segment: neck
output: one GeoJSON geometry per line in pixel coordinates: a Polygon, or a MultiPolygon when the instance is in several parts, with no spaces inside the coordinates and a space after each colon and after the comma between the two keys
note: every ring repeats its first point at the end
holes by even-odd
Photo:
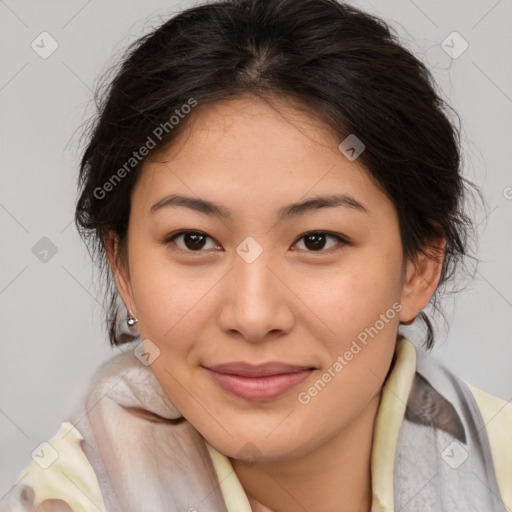
{"type": "Polygon", "coordinates": [[[379,392],[368,403],[359,415],[341,431],[310,453],[291,460],[266,462],[249,465],[237,459],[231,459],[234,470],[250,500],[253,512],[290,512],[315,510],[315,512],[370,512],[372,491],[371,480],[371,457],[374,425],[380,401],[379,392]]]}

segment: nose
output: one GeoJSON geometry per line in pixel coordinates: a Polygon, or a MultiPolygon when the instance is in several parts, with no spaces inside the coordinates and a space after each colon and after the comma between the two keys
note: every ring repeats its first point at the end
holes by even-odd
{"type": "Polygon", "coordinates": [[[221,291],[221,306],[218,320],[220,328],[228,334],[235,335],[250,342],[259,342],[278,337],[291,331],[295,321],[293,309],[293,295],[286,283],[283,267],[273,258],[270,250],[264,250],[255,261],[248,262],[237,254],[234,258],[234,267],[225,277],[221,291]]]}

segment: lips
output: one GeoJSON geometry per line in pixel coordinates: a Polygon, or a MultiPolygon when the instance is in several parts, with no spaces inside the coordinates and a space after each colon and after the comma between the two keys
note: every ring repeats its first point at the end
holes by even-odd
{"type": "Polygon", "coordinates": [[[312,367],[306,366],[297,366],[289,364],[277,362],[271,362],[259,365],[253,365],[243,362],[233,362],[207,367],[210,369],[219,373],[249,377],[256,377],[274,375],[279,375],[293,373],[309,369],[312,367]]]}
{"type": "Polygon", "coordinates": [[[262,401],[274,399],[282,395],[303,381],[315,370],[311,367],[294,365],[278,362],[272,362],[259,365],[250,365],[244,362],[234,362],[208,367],[204,367],[209,373],[215,382],[224,390],[243,399],[251,401],[262,401]]]}

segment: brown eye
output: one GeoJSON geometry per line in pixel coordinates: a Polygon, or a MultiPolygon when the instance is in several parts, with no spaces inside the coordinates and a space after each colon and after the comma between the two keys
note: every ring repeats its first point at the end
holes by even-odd
{"type": "MultiPolygon", "coordinates": [[[[207,244],[208,239],[213,240],[209,236],[204,233],[197,231],[181,231],[166,240],[166,243],[172,243],[176,245],[181,249],[185,251],[196,252],[205,252],[201,251],[207,244]],[[181,245],[175,241],[180,239],[182,240],[181,245]]],[[[211,247],[207,247],[206,249],[210,248],[214,248],[219,247],[212,242],[211,247]]]]}
{"type": "Polygon", "coordinates": [[[307,251],[312,252],[329,252],[333,249],[336,249],[338,245],[343,245],[347,243],[342,237],[326,232],[318,231],[308,233],[302,236],[299,240],[304,240],[304,245],[307,251]],[[324,250],[328,243],[327,240],[332,239],[338,242],[328,246],[326,250],[324,250]]]}

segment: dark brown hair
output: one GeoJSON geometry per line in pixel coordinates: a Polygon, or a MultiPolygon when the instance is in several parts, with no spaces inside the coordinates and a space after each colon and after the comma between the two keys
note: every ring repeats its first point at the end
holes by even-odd
{"type": "MultiPolygon", "coordinates": [[[[151,138],[158,148],[171,144],[187,123],[185,105],[203,105],[246,94],[294,99],[318,116],[343,139],[353,133],[366,145],[359,160],[396,207],[405,258],[412,258],[419,253],[432,254],[432,239],[444,235],[446,242],[440,285],[452,278],[456,267],[468,253],[468,233],[472,226],[463,208],[469,182],[461,174],[460,133],[448,116],[449,107],[438,92],[434,79],[425,65],[403,46],[385,21],[348,5],[332,0],[228,0],[206,3],[181,12],[131,45],[107,87],[96,95],[97,109],[81,162],[75,222],[81,235],[106,278],[107,318],[110,342],[117,345],[133,339],[119,327],[119,299],[106,256],[108,234],[115,234],[120,242],[120,257],[124,258],[131,192],[139,174],[140,163],[134,156],[151,138]],[[170,121],[172,116],[180,118],[178,123],[170,121]]],[[[429,349],[434,343],[434,330],[428,317],[423,311],[420,316],[427,328],[425,344],[429,349]]],[[[439,286],[431,302],[436,307],[439,286]]]]}

